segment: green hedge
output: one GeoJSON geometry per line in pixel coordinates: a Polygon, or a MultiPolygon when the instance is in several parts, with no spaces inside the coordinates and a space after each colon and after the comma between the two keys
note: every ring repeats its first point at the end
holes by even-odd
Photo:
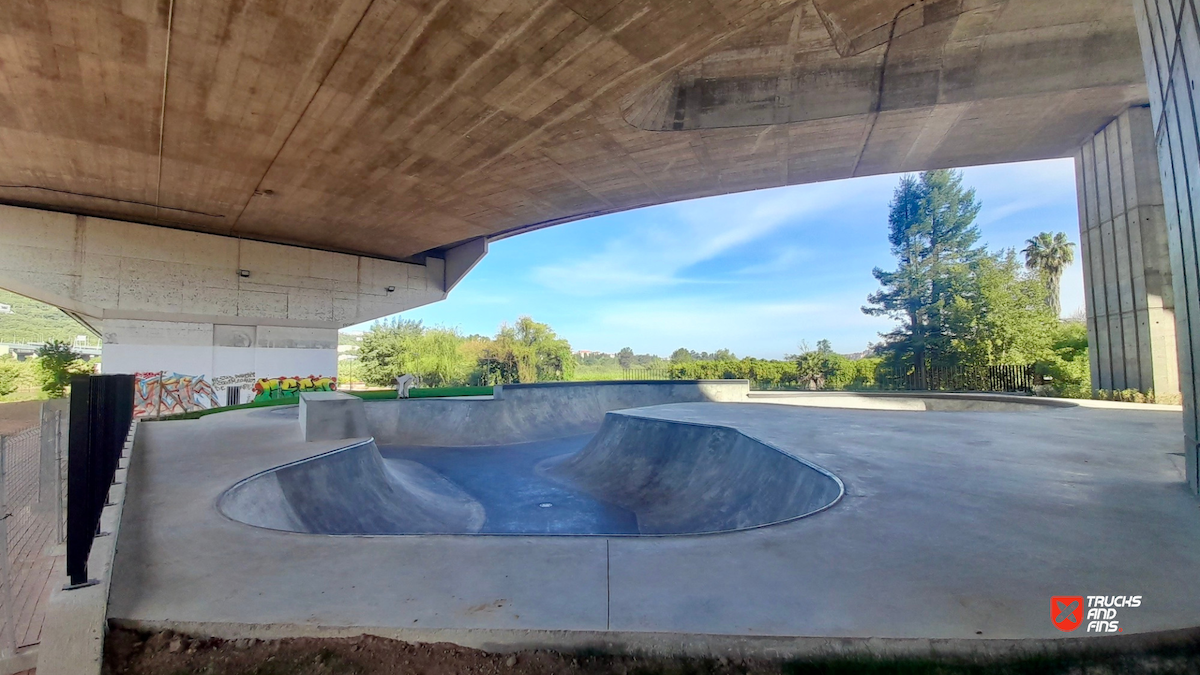
{"type": "MultiPolygon", "coordinates": [[[[155,418],[145,418],[149,421],[167,421],[196,419],[209,415],[228,411],[286,405],[298,405],[298,398],[288,397],[244,404],[206,409],[155,418]]],[[[493,394],[493,387],[487,386],[468,387],[419,388],[410,390],[410,398],[426,398],[476,396],[488,396],[493,394]]],[[[348,391],[344,392],[366,400],[396,400],[396,389],[382,389],[380,390],[348,391]]]]}

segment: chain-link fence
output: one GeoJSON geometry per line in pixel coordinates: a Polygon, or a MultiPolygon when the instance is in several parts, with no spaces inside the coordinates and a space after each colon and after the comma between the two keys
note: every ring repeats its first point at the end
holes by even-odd
{"type": "Polygon", "coordinates": [[[0,651],[10,656],[20,649],[40,642],[45,603],[52,589],[50,582],[56,563],[64,555],[66,452],[67,413],[48,402],[43,408],[40,423],[12,434],[0,435],[0,549],[8,553],[0,558],[0,651]]]}

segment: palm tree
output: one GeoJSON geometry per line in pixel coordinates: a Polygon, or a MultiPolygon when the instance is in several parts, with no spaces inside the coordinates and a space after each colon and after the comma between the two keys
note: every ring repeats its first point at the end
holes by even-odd
{"type": "Polygon", "coordinates": [[[1054,234],[1043,232],[1027,241],[1027,246],[1023,251],[1028,269],[1036,271],[1043,277],[1048,291],[1047,300],[1056,317],[1060,316],[1060,281],[1064,269],[1074,261],[1074,243],[1068,241],[1066,234],[1061,232],[1054,234]]]}

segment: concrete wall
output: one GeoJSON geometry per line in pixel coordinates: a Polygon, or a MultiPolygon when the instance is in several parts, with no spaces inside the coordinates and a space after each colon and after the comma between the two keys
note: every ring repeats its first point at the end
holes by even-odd
{"type": "Polygon", "coordinates": [[[1140,35],[1163,191],[1174,292],[1181,388],[1184,406],[1186,477],[1193,490],[1200,490],[1197,393],[1196,360],[1200,355],[1200,260],[1197,255],[1197,217],[1200,213],[1200,141],[1197,130],[1199,101],[1192,85],[1200,69],[1200,27],[1195,0],[1133,0],[1140,35]]]}
{"type": "Polygon", "coordinates": [[[1135,389],[1170,394],[1179,392],[1173,294],[1162,193],[1149,107],[1134,107],[1120,115],[1080,148],[1075,157],[1081,240],[1081,260],[1084,271],[1092,388],[1111,390],[1135,389]]]}
{"type": "MultiPolygon", "coordinates": [[[[166,389],[182,389],[179,406],[167,405],[164,412],[251,400],[258,379],[337,377],[337,329],[444,299],[444,260],[429,257],[423,265],[327,252],[103,219],[0,205],[0,287],[69,310],[103,336],[102,367],[106,373],[164,373],[170,381],[166,389]],[[230,387],[240,390],[231,398],[230,387]]],[[[160,396],[155,391],[138,408],[158,410],[160,396]]]]}
{"type": "Polygon", "coordinates": [[[0,286],[99,321],[114,319],[339,328],[444,299],[444,261],[432,257],[420,265],[252,241],[103,219],[0,205],[0,286]]]}

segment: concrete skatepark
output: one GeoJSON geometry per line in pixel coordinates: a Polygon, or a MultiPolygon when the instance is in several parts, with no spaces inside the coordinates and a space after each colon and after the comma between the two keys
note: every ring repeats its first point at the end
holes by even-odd
{"type": "Polygon", "coordinates": [[[266,2],[40,0],[0,5],[0,148],[0,287],[58,306],[103,336],[106,371],[211,377],[213,405],[240,401],[254,380],[330,378],[336,371],[337,329],[445,299],[498,239],[593,216],[689,198],[866,175],[1074,156],[1093,389],[1180,392],[1183,411],[1114,406],[1049,407],[1006,398],[767,396],[721,400],[594,387],[587,405],[548,406],[544,389],[506,388],[498,400],[372,403],[340,433],[300,424],[299,410],[224,413],[195,421],[140,424],[128,476],[128,508],[105,517],[119,539],[109,593],[111,540],[99,540],[98,589],[66,599],[93,646],[105,620],[229,635],[342,634],[360,631],[484,646],[609,644],[660,650],[783,653],[853,644],[901,649],[1026,647],[1061,636],[1046,618],[1047,595],[1143,594],[1144,608],[1121,619],[1127,632],[1145,636],[1196,625],[1198,555],[1200,290],[1198,105],[1191,72],[1200,69],[1200,19],[1193,0],[869,0],[508,2],[351,0],[290,12],[266,2]],[[698,446],[713,463],[723,456],[797,472],[808,496],[742,479],[706,484],[719,464],[677,463],[698,446]],[[460,468],[508,453],[495,482],[460,468]],[[497,484],[552,505],[536,520],[497,484]],[[373,497],[341,498],[346,478],[361,478],[373,497]],[[671,499],[697,504],[698,522],[680,522],[671,499]],[[661,494],[650,489],[658,471],[672,480],[661,494]]]}
{"type": "MultiPolygon", "coordinates": [[[[117,546],[109,618],[117,624],[231,637],[373,634],[505,650],[528,646],[572,648],[591,646],[668,653],[784,655],[823,650],[1003,650],[1093,639],[1095,634],[1059,632],[1047,613],[1050,595],[1143,595],[1142,607],[1121,617],[1123,634],[1156,636],[1200,623],[1200,599],[1184,581],[1200,571],[1200,519],[1182,478],[1183,460],[1173,442],[1179,410],[1124,404],[1074,404],[1017,397],[750,394],[740,382],[536,385],[500,389],[497,400],[415,400],[366,402],[366,416],[375,438],[425,447],[570,438],[592,440],[557,465],[583,464],[573,476],[594,493],[619,502],[640,486],[642,502],[622,502],[643,528],[672,520],[682,497],[707,520],[655,536],[431,534],[305,533],[321,519],[297,513],[279,520],[289,487],[308,489],[308,503],[339,502],[356,505],[330,520],[340,528],[375,497],[336,481],[336,466],[286,480],[277,473],[370,449],[370,461],[353,469],[361,475],[387,463],[367,439],[303,442],[295,407],[237,411],[189,421],[142,423],[129,468],[126,510],[117,546]],[[746,486],[736,471],[719,472],[728,482],[713,485],[698,467],[738,451],[740,441],[841,484],[816,502],[803,501],[797,513],[744,519],[738,494],[771,503],[770,485],[746,486]],[[715,512],[733,518],[714,528],[715,512]]],[[[420,495],[443,507],[450,493],[462,509],[441,508],[434,532],[487,521],[487,510],[469,507],[470,491],[442,476],[439,490],[430,488],[432,470],[425,466],[424,483],[405,474],[408,500],[420,495]]]]}

